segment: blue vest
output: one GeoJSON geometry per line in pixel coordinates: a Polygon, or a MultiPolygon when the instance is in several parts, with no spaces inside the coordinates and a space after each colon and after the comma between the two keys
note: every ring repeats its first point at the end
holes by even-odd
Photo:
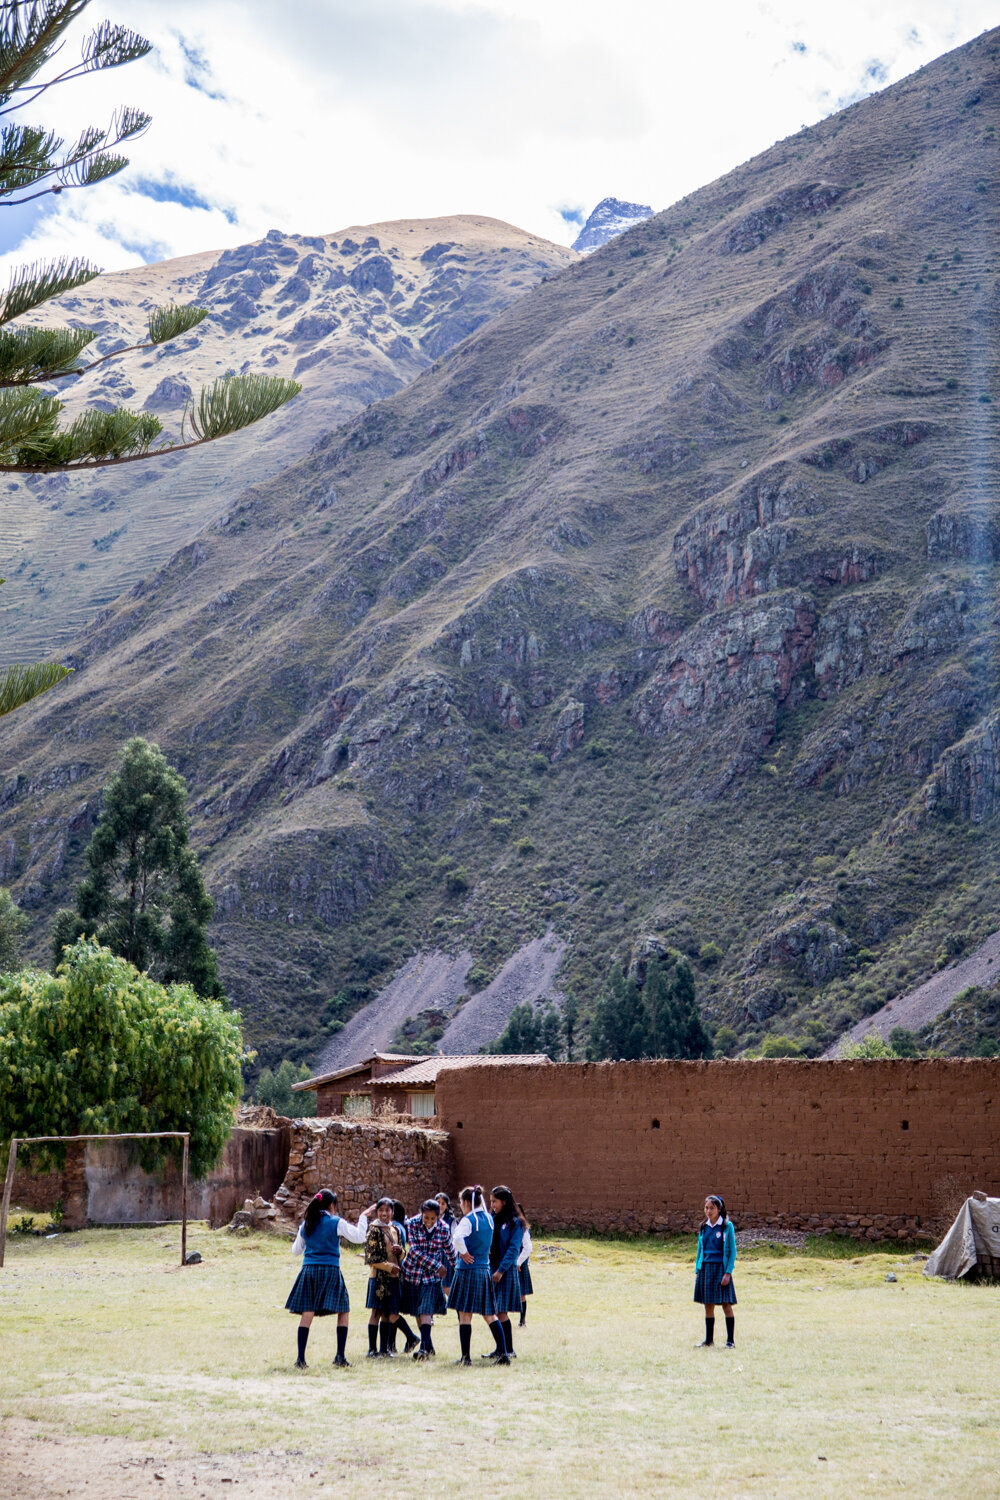
{"type": "Polygon", "coordinates": [[[703,1224],[700,1231],[703,1245],[703,1261],[723,1261],[724,1255],[725,1222],[720,1217],[714,1225],[703,1224]]]}
{"type": "Polygon", "coordinates": [[[305,1245],[304,1258],[304,1265],[340,1266],[340,1256],[339,1217],[323,1213],[311,1235],[306,1235],[303,1228],[302,1232],[305,1245]]]}
{"type": "Polygon", "coordinates": [[[474,1257],[474,1269],[488,1271],[490,1250],[492,1239],[492,1226],[486,1213],[480,1210],[468,1215],[473,1226],[465,1241],[465,1252],[474,1257]]]}

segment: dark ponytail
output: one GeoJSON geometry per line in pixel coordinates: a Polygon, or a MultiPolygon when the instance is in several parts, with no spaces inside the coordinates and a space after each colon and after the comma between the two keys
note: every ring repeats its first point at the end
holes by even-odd
{"type": "Polygon", "coordinates": [[[524,1212],[522,1203],[518,1202],[516,1206],[518,1220],[521,1224],[525,1232],[530,1232],[530,1225],[524,1212]]]}
{"type": "Polygon", "coordinates": [[[462,1189],[460,1196],[460,1201],[469,1203],[471,1212],[486,1211],[486,1203],[483,1189],[481,1185],[475,1184],[462,1189]]]}
{"type": "Polygon", "coordinates": [[[320,1191],[310,1201],[306,1210],[303,1231],[304,1236],[308,1237],[313,1233],[320,1221],[321,1217],[328,1209],[337,1205],[337,1195],[334,1191],[327,1188],[320,1191]]]}

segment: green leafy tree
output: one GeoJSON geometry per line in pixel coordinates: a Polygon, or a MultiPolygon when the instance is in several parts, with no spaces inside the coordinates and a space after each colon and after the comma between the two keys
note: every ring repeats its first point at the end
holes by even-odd
{"type": "MultiPolygon", "coordinates": [[[[15,1135],[65,1135],[178,1130],[191,1132],[191,1172],[202,1176],[218,1161],[229,1135],[242,1087],[241,1065],[243,1054],[239,1017],[218,1001],[202,999],[189,985],[161,986],[122,958],[88,939],[67,948],[56,976],[29,970],[0,977],[0,1141],[15,1135]]],[[[68,1225],[78,1225],[85,1214],[85,1185],[80,1147],[66,1150],[65,1214],[68,1225]]],[[[148,1166],[164,1156],[168,1143],[153,1143],[142,1156],[148,1166]]]]}
{"type": "Polygon", "coordinates": [[[573,1057],[573,1052],[579,1024],[580,1004],[576,995],[572,990],[567,993],[562,1010],[562,1024],[566,1059],[571,1061],[573,1057]]]}
{"type": "Polygon", "coordinates": [[[493,1054],[508,1055],[529,1053],[539,1051],[539,1025],[530,1002],[514,1006],[507,1025],[502,1035],[483,1050],[493,1054]]]}
{"type": "MultiPolygon", "coordinates": [[[[99,274],[98,268],[77,257],[63,257],[55,262],[21,267],[0,299],[0,472],[46,472],[85,469],[128,463],[197,446],[238,431],[275,411],[302,389],[295,381],[253,374],[217,379],[189,403],[178,444],[158,443],[163,426],[152,413],[119,407],[109,411],[85,410],[64,426],[59,419],[64,405],[52,391],[53,385],[77,378],[123,353],[157,347],[198,326],[207,310],[192,306],[159,306],[149,314],[146,339],[94,360],[82,358],[97,332],[86,328],[52,328],[19,321],[47,302],[89,282],[99,274]]],[[[79,62],[66,64],[61,55],[66,32],[85,10],[90,0],[13,0],[0,6],[0,112],[6,119],[0,131],[0,207],[20,205],[43,196],[81,189],[109,179],[129,165],[119,148],[146,132],[151,116],[134,107],[119,108],[106,126],[85,126],[71,144],[46,127],[13,119],[54,87],[143,58],[152,48],[147,40],[123,25],[104,20],[82,40],[79,62]]],[[[0,672],[0,716],[12,711],[65,678],[67,669],[56,663],[11,666],[0,672]]]]}
{"type": "Polygon", "coordinates": [[[616,963],[610,973],[605,990],[596,1005],[589,1038],[588,1053],[591,1059],[612,1058],[622,1060],[635,1060],[649,1055],[649,1032],[648,1019],[639,988],[633,977],[626,977],[620,965],[616,963]]]}
{"type": "Polygon", "coordinates": [[[917,1036],[911,1029],[901,1026],[896,1026],[891,1029],[888,1036],[888,1042],[895,1056],[901,1058],[920,1058],[921,1052],[917,1036]]]}
{"type": "Polygon", "coordinates": [[[317,1095],[315,1091],[294,1092],[292,1085],[309,1077],[310,1069],[304,1064],[297,1069],[289,1059],[284,1059],[273,1072],[265,1067],[259,1075],[254,1097],[257,1103],[268,1106],[280,1115],[293,1118],[316,1116],[317,1095]]]}
{"type": "Polygon", "coordinates": [[[29,925],[27,918],[21,911],[6,888],[0,888],[0,973],[9,972],[19,966],[23,945],[24,935],[29,925]]]}
{"type": "Polygon", "coordinates": [[[85,855],[90,874],[77,888],[75,909],[57,913],[53,934],[54,961],[59,964],[64,947],[87,933],[131,963],[164,982],[189,982],[200,995],[221,996],[216,957],[206,938],[205,927],[214,912],[189,841],[185,782],[156,746],[136,736],[126,744],[116,772],[105,789],[101,816],[85,855]]]}
{"type": "Polygon", "coordinates": [[[870,1031],[858,1043],[847,1043],[841,1046],[839,1053],[840,1059],[859,1060],[885,1060],[895,1058],[896,1054],[890,1044],[875,1031],[870,1031]]]}
{"type": "Polygon", "coordinates": [[[538,1033],[540,1050],[553,1060],[558,1060],[561,1052],[562,1036],[562,1029],[559,1015],[554,1006],[550,1003],[542,1014],[539,1022],[538,1033]]]}

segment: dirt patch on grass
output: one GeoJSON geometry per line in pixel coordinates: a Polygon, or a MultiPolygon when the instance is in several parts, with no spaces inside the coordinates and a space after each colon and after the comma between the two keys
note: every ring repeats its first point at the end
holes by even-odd
{"type": "Polygon", "coordinates": [[[237,1495],[255,1500],[274,1500],[275,1495],[328,1495],[348,1476],[345,1463],[328,1466],[324,1460],[297,1452],[236,1453],[227,1455],[182,1452],[174,1441],[143,1443],[111,1436],[54,1435],[25,1420],[8,1419],[0,1427],[0,1490],[24,1500],[48,1500],[52,1497],[91,1495],[106,1500],[121,1500],[180,1492],[192,1496],[237,1495]]]}

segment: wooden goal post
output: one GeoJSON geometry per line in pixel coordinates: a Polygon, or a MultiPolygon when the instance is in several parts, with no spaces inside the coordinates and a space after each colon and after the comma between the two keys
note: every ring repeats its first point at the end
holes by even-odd
{"type": "Polygon", "coordinates": [[[166,1139],[178,1139],[183,1142],[182,1171],[181,1265],[186,1265],[187,1197],[190,1132],[162,1131],[115,1134],[35,1137],[12,1137],[10,1141],[8,1161],[2,1201],[0,1205],[0,1269],[4,1264],[8,1216],[19,1145],[64,1144],[79,1142],[166,1139]]]}

